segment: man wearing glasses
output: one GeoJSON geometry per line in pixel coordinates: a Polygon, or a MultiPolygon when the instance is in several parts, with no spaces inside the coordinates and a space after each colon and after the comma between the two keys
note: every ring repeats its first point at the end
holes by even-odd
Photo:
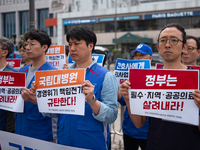
{"type": "Polygon", "coordinates": [[[186,39],[187,39],[188,49],[185,51],[183,51],[181,61],[182,59],[182,63],[185,65],[197,65],[196,62],[197,58],[200,54],[200,43],[199,39],[193,36],[187,36],[186,39]]]}
{"type": "MultiPolygon", "coordinates": [[[[195,150],[200,150],[200,131],[199,133],[200,126],[194,126],[192,125],[173,122],[151,117],[149,117],[149,129],[146,150],[190,150],[188,149],[195,150]]],[[[172,23],[174,24],[169,24],[164,27],[160,32],[158,37],[158,41],[157,48],[164,61],[164,65],[162,69],[192,69],[186,66],[181,63],[181,56],[182,52],[187,50],[188,46],[186,43],[186,33],[184,29],[180,25],[172,23]]],[[[120,91],[124,99],[129,110],[129,114],[131,118],[136,127],[139,128],[144,125],[147,117],[143,116],[130,114],[130,109],[129,100],[128,89],[130,89],[130,82],[126,81],[120,86],[120,91]]],[[[200,91],[196,89],[193,93],[194,102],[200,109],[200,91]]]]}
{"type": "MultiPolygon", "coordinates": [[[[7,64],[6,59],[14,50],[14,45],[11,41],[6,38],[0,38],[0,71],[13,72],[17,72],[17,70],[16,70],[9,65],[7,64]]],[[[2,110],[0,108],[0,130],[11,132],[15,133],[15,123],[14,114],[15,113],[4,110],[2,110]]]]}
{"type": "Polygon", "coordinates": [[[32,62],[28,57],[26,53],[26,47],[27,45],[24,37],[22,34],[21,39],[18,43],[20,55],[21,55],[22,59],[25,63],[24,66],[30,64],[32,62]]]}
{"type": "MultiPolygon", "coordinates": [[[[31,87],[32,82],[35,81],[35,71],[56,70],[56,68],[46,61],[46,59],[45,55],[47,51],[51,44],[51,40],[49,36],[45,31],[36,29],[31,29],[24,34],[27,43],[26,48],[26,52],[27,56],[31,61],[32,59],[32,63],[21,68],[20,68],[19,72],[25,72],[26,74],[26,87],[24,87],[22,92],[21,93],[22,98],[25,100],[30,99],[30,98],[35,96],[30,93],[29,90],[31,87]]],[[[39,112],[38,107],[38,106],[34,104],[29,102],[25,102],[24,107],[24,113],[16,113],[15,129],[15,133],[18,134],[47,141],[51,141],[53,140],[52,129],[52,119],[49,117],[45,117],[39,112]]]]}

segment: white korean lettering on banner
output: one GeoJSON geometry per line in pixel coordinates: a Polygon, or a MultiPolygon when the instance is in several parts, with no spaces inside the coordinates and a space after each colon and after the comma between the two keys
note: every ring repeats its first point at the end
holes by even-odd
{"type": "Polygon", "coordinates": [[[56,47],[55,50],[56,55],[58,53],[59,55],[60,51],[60,47],[56,47]]]}
{"type": "Polygon", "coordinates": [[[13,77],[9,75],[10,76],[5,76],[1,75],[0,78],[0,84],[4,83],[5,84],[14,84],[14,77],[13,77]]]}
{"type": "Polygon", "coordinates": [[[145,79],[146,83],[146,86],[154,86],[155,84],[155,83],[159,85],[159,86],[163,86],[161,85],[166,84],[166,86],[176,86],[176,84],[172,84],[177,82],[177,77],[171,77],[171,75],[162,75],[164,76],[159,75],[155,76],[157,75],[146,75],[146,81],[145,79]]]}
{"type": "Polygon", "coordinates": [[[50,54],[54,54],[54,48],[49,48],[49,52],[50,54]]]}
{"type": "Polygon", "coordinates": [[[71,83],[75,83],[77,82],[78,72],[75,73],[55,75],[49,76],[45,76],[41,77],[40,76],[39,85],[48,86],[56,85],[61,83],[63,84],[67,84],[68,82],[71,83]]]}

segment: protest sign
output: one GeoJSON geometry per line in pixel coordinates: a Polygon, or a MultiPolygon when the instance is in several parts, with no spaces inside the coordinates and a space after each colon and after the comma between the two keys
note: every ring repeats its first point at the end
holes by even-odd
{"type": "MultiPolygon", "coordinates": [[[[163,66],[165,65],[163,64],[156,64],[156,69],[158,69],[162,67],[163,66]]],[[[200,72],[200,66],[190,66],[196,70],[199,70],[200,72]]]]}
{"type": "Polygon", "coordinates": [[[165,70],[157,69],[159,70],[154,69],[150,70],[146,69],[129,69],[129,80],[131,84],[131,89],[129,89],[129,96],[131,109],[131,113],[145,116],[149,116],[179,122],[190,123],[188,124],[199,125],[199,110],[194,101],[191,93],[199,87],[198,83],[199,77],[197,70],[165,70]]]}
{"type": "Polygon", "coordinates": [[[6,110],[14,112],[23,112],[24,106],[24,101],[21,97],[21,92],[23,87],[25,87],[25,73],[9,72],[4,72],[0,71],[0,109],[6,110]]]}
{"type": "Polygon", "coordinates": [[[63,69],[63,67],[66,62],[65,47],[65,45],[53,45],[51,46],[50,46],[46,54],[46,60],[50,63],[55,67],[60,70],[61,69],[63,69]]]}
{"type": "Polygon", "coordinates": [[[3,131],[0,131],[0,150],[85,150],[81,148],[78,148],[67,146],[62,145],[51,142],[46,141],[33,138],[28,137],[3,131]]]}
{"type": "Polygon", "coordinates": [[[114,73],[114,74],[116,77],[118,85],[119,88],[123,82],[127,80],[128,80],[129,73],[129,69],[131,68],[138,69],[150,69],[151,67],[150,60],[132,60],[120,59],[118,58],[116,62],[114,73]]]}
{"type": "Polygon", "coordinates": [[[21,64],[21,59],[6,59],[7,64],[14,68],[15,69],[19,69],[21,64]]]}
{"type": "MultiPolygon", "coordinates": [[[[92,59],[93,57],[96,61],[98,65],[103,66],[103,62],[105,57],[105,55],[101,54],[92,54],[92,59]]],[[[71,57],[69,53],[68,58],[69,66],[71,66],[74,62],[71,57]]]]}
{"type": "Polygon", "coordinates": [[[80,115],[84,115],[85,103],[85,96],[83,93],[82,83],[85,79],[85,69],[69,69],[67,70],[63,70],[43,71],[39,71],[35,72],[35,76],[36,90],[38,107],[40,112],[52,113],[73,114],[80,115]]]}

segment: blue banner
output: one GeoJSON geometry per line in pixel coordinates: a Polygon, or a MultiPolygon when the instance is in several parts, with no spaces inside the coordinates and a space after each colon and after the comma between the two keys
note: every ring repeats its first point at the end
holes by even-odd
{"type": "Polygon", "coordinates": [[[65,20],[63,21],[63,25],[68,25],[81,24],[88,24],[97,23],[97,19],[95,18],[91,18],[87,19],[83,19],[71,20],[65,20]]]}
{"type": "MultiPolygon", "coordinates": [[[[101,54],[92,54],[92,59],[93,57],[96,61],[98,65],[99,64],[101,67],[103,64],[103,62],[105,55],[101,54]]],[[[74,62],[70,56],[70,53],[68,57],[69,66],[71,66],[74,62]]]]}
{"type": "Polygon", "coordinates": [[[150,69],[151,66],[150,61],[151,60],[130,60],[122,59],[118,58],[116,62],[115,69],[115,70],[122,71],[129,71],[129,68],[140,69],[150,69]]]}
{"type": "Polygon", "coordinates": [[[165,18],[169,18],[184,17],[199,16],[200,16],[200,11],[182,11],[180,12],[174,12],[164,13],[150,14],[144,15],[144,19],[146,20],[151,19],[156,19],[165,18]]]}

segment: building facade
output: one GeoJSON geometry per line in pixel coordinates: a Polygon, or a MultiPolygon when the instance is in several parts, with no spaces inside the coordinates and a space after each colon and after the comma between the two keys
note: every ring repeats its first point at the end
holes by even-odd
{"type": "MultiPolygon", "coordinates": [[[[128,58],[127,54],[140,43],[145,43],[151,46],[154,52],[156,52],[157,37],[161,28],[168,23],[180,23],[186,30],[187,34],[200,37],[200,0],[35,0],[35,28],[44,30],[49,33],[53,44],[63,44],[67,45],[66,34],[69,29],[75,26],[85,25],[93,30],[97,36],[97,45],[106,47],[110,49],[110,51],[116,51],[124,58],[128,58]],[[62,6],[66,7],[61,11],[57,10],[62,6]]],[[[0,0],[0,18],[1,22],[0,27],[0,35],[11,38],[13,34],[16,34],[18,39],[20,35],[25,33],[29,28],[29,0],[0,0]]]]}

